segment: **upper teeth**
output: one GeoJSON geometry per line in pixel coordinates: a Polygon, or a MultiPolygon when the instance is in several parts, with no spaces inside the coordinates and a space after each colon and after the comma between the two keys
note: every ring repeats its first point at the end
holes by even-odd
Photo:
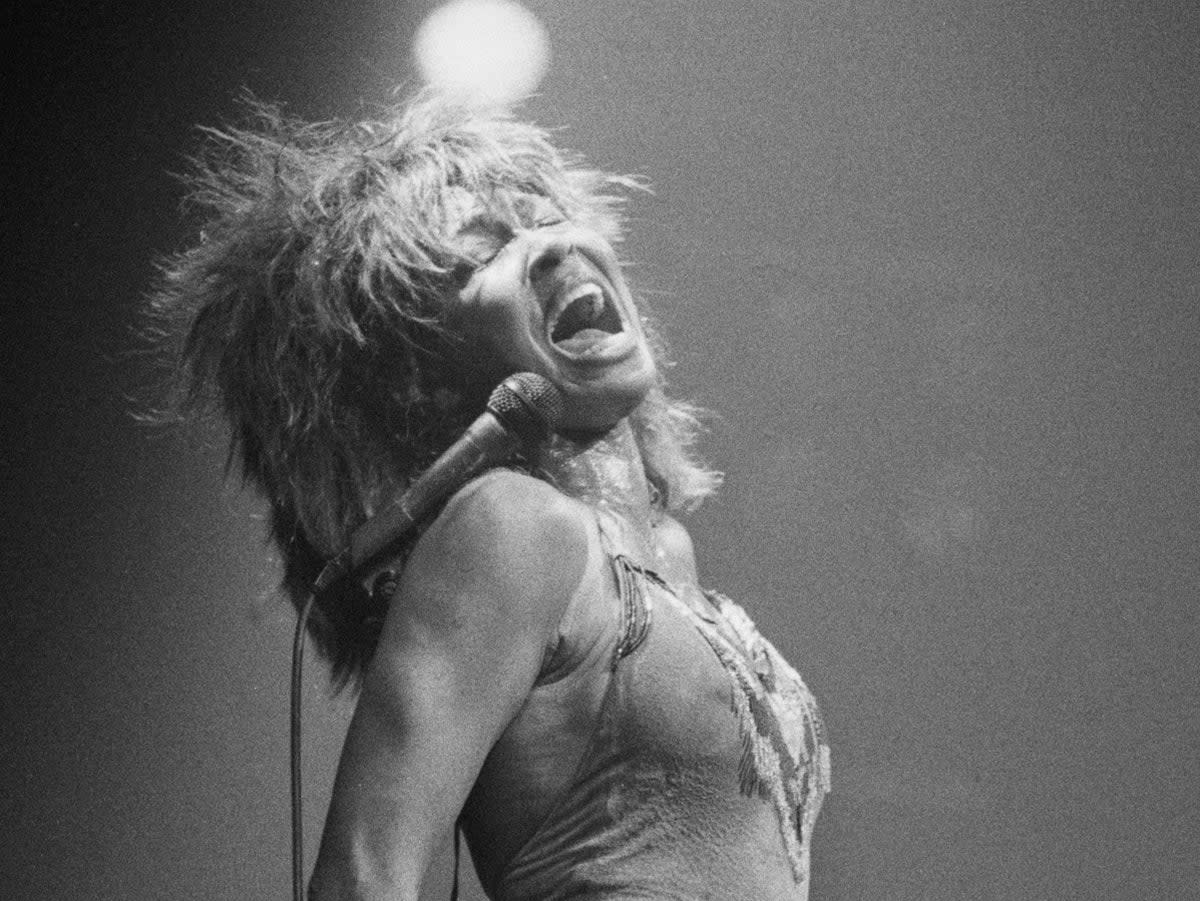
{"type": "Polygon", "coordinates": [[[563,308],[564,309],[572,303],[591,294],[593,297],[593,305],[603,302],[601,289],[598,285],[592,282],[587,282],[572,290],[567,296],[563,308]]]}
{"type": "Polygon", "coordinates": [[[552,341],[562,340],[588,328],[605,328],[601,323],[608,310],[607,300],[602,288],[596,282],[585,282],[572,289],[564,295],[549,336],[552,341]]]}

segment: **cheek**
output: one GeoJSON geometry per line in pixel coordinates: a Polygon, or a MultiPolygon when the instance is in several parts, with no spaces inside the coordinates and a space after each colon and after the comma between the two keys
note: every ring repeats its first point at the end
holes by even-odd
{"type": "Polygon", "coordinates": [[[481,317],[477,332],[479,343],[492,350],[494,355],[514,364],[525,362],[536,349],[534,330],[536,326],[524,312],[510,308],[503,308],[489,311],[488,315],[481,317]]]}
{"type": "Polygon", "coordinates": [[[530,311],[518,292],[504,279],[489,277],[487,273],[481,273],[458,298],[453,319],[453,328],[465,336],[485,343],[502,335],[510,337],[521,331],[529,331],[531,315],[530,311]]]}
{"type": "Polygon", "coordinates": [[[457,316],[452,329],[466,341],[462,361],[468,369],[474,369],[482,378],[502,377],[518,370],[532,370],[540,372],[544,368],[541,362],[535,335],[536,324],[526,311],[507,303],[492,304],[484,300],[465,309],[457,316]]]}

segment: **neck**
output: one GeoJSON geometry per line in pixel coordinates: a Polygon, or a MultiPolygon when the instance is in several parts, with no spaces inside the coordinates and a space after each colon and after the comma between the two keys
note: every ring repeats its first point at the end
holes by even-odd
{"type": "Polygon", "coordinates": [[[651,503],[652,489],[646,477],[642,457],[628,419],[623,419],[609,431],[599,435],[555,435],[537,458],[537,471],[564,493],[601,510],[615,515],[627,541],[642,560],[648,562],[654,559],[653,523],[658,516],[651,503]]]}

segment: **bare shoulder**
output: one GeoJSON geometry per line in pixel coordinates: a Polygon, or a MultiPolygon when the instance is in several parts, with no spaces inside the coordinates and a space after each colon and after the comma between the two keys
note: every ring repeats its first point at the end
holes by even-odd
{"type": "Polygon", "coordinates": [[[523,473],[497,468],[470,482],[454,495],[425,537],[442,552],[467,542],[485,559],[492,559],[507,566],[531,563],[553,575],[575,556],[582,558],[586,545],[586,519],[579,504],[545,482],[523,473]],[[566,557],[555,555],[555,551],[568,552],[566,557]]]}
{"type": "Polygon", "coordinates": [[[461,488],[418,542],[406,566],[389,619],[415,620],[435,634],[475,628],[525,633],[540,640],[552,633],[583,573],[587,558],[587,521],[576,503],[539,479],[508,470],[493,470],[461,488]]]}

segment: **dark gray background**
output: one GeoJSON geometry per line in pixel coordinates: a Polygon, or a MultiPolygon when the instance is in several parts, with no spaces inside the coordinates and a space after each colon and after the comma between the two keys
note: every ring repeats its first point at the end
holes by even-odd
{"type": "MultiPolygon", "coordinates": [[[[536,0],[555,54],[543,91],[525,110],[600,165],[649,177],[658,193],[638,201],[628,255],[676,350],[675,387],[717,411],[707,449],[729,476],[725,492],[691,519],[706,581],[741,599],[819,693],[832,731],[836,785],[816,834],[813,899],[1186,899],[1200,882],[1200,679],[1197,672],[1197,386],[1198,14],[1194,3],[800,2],[793,0],[536,0]]],[[[156,5],[57,2],[23,14],[8,69],[5,243],[10,252],[3,328],[5,413],[2,643],[4,824],[0,896],[26,899],[286,898],[288,889],[286,690],[290,618],[271,592],[277,576],[253,498],[222,478],[223,440],[215,430],[161,436],[135,425],[126,396],[143,385],[128,333],[155,256],[189,240],[178,215],[179,187],[165,175],[195,143],[191,127],[233,115],[242,86],[308,117],[353,116],[412,75],[407,42],[430,3],[201,2],[156,5]]],[[[314,667],[306,701],[308,826],[315,845],[349,705],[329,702],[314,667]]],[[[446,861],[432,874],[430,898],[445,897],[446,861]]]]}

